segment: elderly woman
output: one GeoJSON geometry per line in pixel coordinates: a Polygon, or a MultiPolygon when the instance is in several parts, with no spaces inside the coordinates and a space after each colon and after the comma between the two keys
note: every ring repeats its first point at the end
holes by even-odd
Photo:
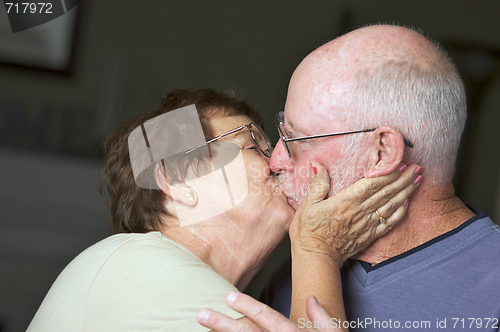
{"type": "MultiPolygon", "coordinates": [[[[167,94],[158,110],[140,116],[113,131],[103,145],[106,161],[102,176],[110,212],[109,223],[115,234],[86,249],[68,265],[54,283],[30,325],[27,331],[206,331],[196,320],[197,311],[208,306],[232,318],[241,318],[241,314],[231,309],[223,300],[228,292],[244,289],[268,258],[287,235],[294,211],[281,193],[277,177],[270,172],[268,161],[272,148],[261,128],[263,124],[258,112],[247,103],[209,89],[200,90],[178,89],[167,94]],[[192,120],[193,104],[199,123],[192,120]],[[200,145],[199,131],[203,141],[200,145]]],[[[394,180],[396,176],[370,180],[376,184],[362,195],[347,195],[329,203],[353,206],[353,220],[344,221],[365,225],[356,229],[357,234],[374,233],[373,229],[378,227],[377,237],[389,227],[371,222],[373,211],[399,192],[406,190],[404,199],[411,193],[410,179],[399,180],[379,198],[374,198],[375,190],[394,180]],[[371,197],[370,205],[357,204],[371,197]]],[[[341,239],[336,246],[340,256],[352,255],[352,243],[343,244],[341,239]]],[[[374,237],[363,236],[354,247],[360,249],[374,237]]],[[[401,218],[394,213],[391,223],[401,218]]],[[[387,210],[387,216],[395,212],[387,210]]]]}

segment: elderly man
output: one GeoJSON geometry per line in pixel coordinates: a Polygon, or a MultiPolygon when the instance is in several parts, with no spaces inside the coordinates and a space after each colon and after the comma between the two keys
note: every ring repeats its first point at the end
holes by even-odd
{"type": "MultiPolygon", "coordinates": [[[[283,136],[271,157],[271,169],[281,174],[283,190],[293,208],[297,208],[308,190],[310,178],[304,170],[313,160],[327,166],[331,180],[330,196],[363,177],[386,174],[394,170],[401,163],[417,163],[424,168],[426,177],[412,197],[406,217],[390,231],[341,267],[342,287],[346,316],[352,330],[409,329],[422,328],[430,330],[460,330],[476,328],[497,331],[500,325],[500,230],[484,212],[467,206],[455,195],[452,180],[459,143],[466,119],[466,102],[463,84],[451,61],[442,50],[416,31],[399,26],[377,25],[355,30],[320,47],[305,58],[294,72],[290,82],[284,113],[278,118],[283,136]],[[316,135],[326,135],[320,138],[307,139],[316,135]]],[[[277,270],[263,293],[263,300],[288,317],[292,295],[291,281],[305,282],[295,270],[291,277],[289,260],[277,270]]],[[[310,273],[303,276],[307,279],[314,280],[310,273]]]]}

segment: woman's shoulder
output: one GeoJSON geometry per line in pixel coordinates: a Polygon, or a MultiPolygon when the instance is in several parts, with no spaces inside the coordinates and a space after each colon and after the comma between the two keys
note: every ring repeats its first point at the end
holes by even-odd
{"type": "Polygon", "coordinates": [[[213,268],[201,261],[197,256],[181,245],[174,241],[166,237],[161,232],[141,233],[117,234],[109,237],[97,243],[80,254],[71,265],[80,266],[95,266],[96,277],[108,275],[112,275],[116,273],[125,273],[131,275],[140,274],[144,271],[149,271],[150,274],[158,274],[164,277],[171,276],[185,275],[191,273],[198,273],[202,272],[206,275],[213,275],[217,278],[220,277],[213,268]]]}
{"type": "Polygon", "coordinates": [[[151,232],[147,233],[127,233],[112,235],[98,242],[85,250],[70,262],[58,278],[64,280],[73,280],[77,279],[91,283],[97,278],[104,275],[124,272],[135,273],[143,270],[154,271],[160,270],[164,275],[174,270],[183,270],[187,268],[202,269],[211,269],[208,265],[204,264],[199,258],[180,245],[164,236],[159,232],[151,232]]]}
{"type": "Polygon", "coordinates": [[[153,231],[155,232],[141,233],[121,233],[110,236],[100,241],[83,251],[77,258],[82,258],[88,256],[95,260],[97,256],[107,257],[112,256],[117,252],[131,251],[142,252],[144,251],[154,253],[154,252],[166,254],[170,252],[175,255],[183,255],[194,256],[192,253],[179,244],[167,238],[161,232],[153,231]]]}
{"type": "Polygon", "coordinates": [[[74,259],[60,275],[47,295],[32,324],[34,329],[47,325],[49,330],[72,330],[71,326],[85,326],[84,330],[98,330],[94,325],[107,324],[119,327],[142,326],[160,325],[164,328],[173,325],[184,326],[188,323],[198,327],[195,317],[197,311],[204,307],[212,307],[221,311],[230,311],[224,303],[224,298],[227,293],[236,289],[230,283],[185,248],[156,231],[142,234],[119,234],[111,236],[90,247],[74,259]],[[179,309],[179,303],[185,303],[182,310],[179,309]]]}
{"type": "Polygon", "coordinates": [[[199,258],[183,246],[172,240],[166,237],[160,232],[155,231],[153,232],[143,233],[121,234],[114,235],[96,244],[96,248],[92,250],[98,252],[105,248],[109,255],[109,259],[123,259],[130,260],[137,259],[144,263],[149,261],[158,263],[158,260],[162,262],[168,260],[172,263],[178,261],[190,261],[203,263],[199,258]]]}
{"type": "Polygon", "coordinates": [[[156,231],[151,233],[126,236],[114,243],[114,251],[104,263],[93,281],[87,300],[84,326],[89,330],[96,330],[95,327],[103,322],[117,327],[117,331],[128,326],[144,326],[149,330],[157,329],[161,326],[168,330],[181,330],[185,327],[199,328],[196,318],[197,311],[205,307],[211,307],[230,315],[239,315],[230,310],[224,302],[225,294],[237,289],[214,270],[185,248],[156,231]]]}

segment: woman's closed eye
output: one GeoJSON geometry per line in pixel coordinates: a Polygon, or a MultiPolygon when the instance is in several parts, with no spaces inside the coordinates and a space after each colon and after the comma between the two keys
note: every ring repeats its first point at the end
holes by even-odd
{"type": "Polygon", "coordinates": [[[244,147],[244,150],[253,150],[257,152],[258,154],[260,151],[257,145],[255,144],[249,144],[244,147]]]}

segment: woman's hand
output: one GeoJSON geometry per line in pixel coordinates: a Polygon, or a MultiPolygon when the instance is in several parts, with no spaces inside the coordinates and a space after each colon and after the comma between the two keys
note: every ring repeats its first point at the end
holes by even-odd
{"type": "Polygon", "coordinates": [[[415,165],[408,167],[403,165],[393,173],[382,177],[361,179],[341,192],[324,200],[329,190],[330,179],[325,168],[317,163],[311,163],[316,169],[308,194],[297,210],[290,227],[290,234],[292,254],[292,302],[289,319],[296,322],[307,319],[306,309],[303,304],[310,295],[314,295],[333,318],[342,321],[346,320],[342,296],[340,268],[345,260],[364,249],[376,239],[388,232],[396,223],[402,220],[407,210],[408,203],[407,199],[417,186],[422,177],[415,175],[422,169],[415,165]]]}
{"type": "MultiPolygon", "coordinates": [[[[417,187],[422,177],[418,174],[422,169],[416,165],[408,167],[402,165],[399,171],[378,178],[362,179],[339,193],[325,200],[329,187],[330,180],[325,168],[317,163],[312,164],[317,170],[317,175],[313,177],[309,192],[298,208],[290,227],[290,236],[292,244],[292,297],[291,320],[287,319],[267,306],[241,294],[234,296],[229,295],[226,300],[232,308],[246,315],[242,320],[234,320],[216,312],[203,310],[198,317],[201,324],[220,332],[229,331],[244,331],[248,332],[261,331],[315,331],[300,328],[314,326],[314,322],[346,322],[343,304],[340,273],[339,269],[345,260],[364,249],[373,241],[388,232],[395,224],[403,219],[408,207],[408,198],[417,187]],[[315,295],[324,308],[319,305],[315,298],[309,295],[315,295]],[[302,306],[306,298],[308,304],[302,306]]],[[[341,329],[334,326],[325,327],[317,331],[346,331],[349,324],[341,329]]]]}
{"type": "Polygon", "coordinates": [[[309,192],[302,202],[297,210],[290,227],[290,237],[293,250],[327,255],[334,259],[340,269],[344,261],[364,249],[376,239],[388,232],[395,224],[403,219],[408,207],[408,198],[418,185],[419,181],[415,181],[422,168],[417,165],[406,166],[402,164],[399,169],[387,175],[375,178],[364,178],[337,194],[325,199],[330,187],[330,179],[326,170],[321,164],[313,162],[311,167],[316,168],[317,174],[313,176],[309,192]]]}
{"type": "Polygon", "coordinates": [[[343,331],[335,326],[339,323],[331,321],[331,317],[328,314],[319,304],[314,296],[310,296],[307,300],[306,306],[308,315],[311,322],[316,322],[317,330],[308,328],[309,327],[314,327],[314,323],[309,324],[303,323],[296,324],[291,321],[273,309],[247,295],[240,293],[231,293],[226,297],[226,301],[230,307],[246,316],[246,317],[236,320],[228,317],[218,312],[207,309],[202,309],[198,314],[198,320],[200,324],[217,332],[259,332],[263,331],[272,332],[332,332],[343,331]],[[323,322],[328,322],[327,327],[323,322]]]}

